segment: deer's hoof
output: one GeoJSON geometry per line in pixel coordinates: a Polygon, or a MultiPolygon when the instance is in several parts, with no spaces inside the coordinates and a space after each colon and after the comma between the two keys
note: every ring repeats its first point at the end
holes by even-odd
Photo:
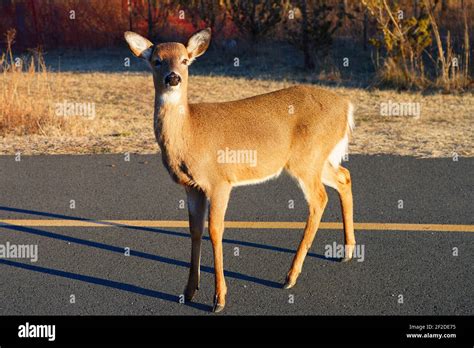
{"type": "Polygon", "coordinates": [[[352,260],[352,256],[348,256],[344,257],[342,260],[341,258],[341,262],[345,263],[350,261],[352,260]]]}
{"type": "Polygon", "coordinates": [[[341,262],[348,262],[353,258],[354,248],[355,250],[355,245],[346,245],[345,248],[345,256],[342,260],[341,258],[341,262]]]}
{"type": "Polygon", "coordinates": [[[213,308],[213,312],[215,313],[219,313],[219,312],[223,311],[223,310],[225,307],[225,305],[219,304],[215,304],[213,308]]]}
{"type": "Polygon", "coordinates": [[[290,280],[290,279],[288,276],[287,278],[284,285],[283,284],[283,289],[289,289],[293,287],[296,283],[296,281],[294,280],[290,280]]]}
{"type": "Polygon", "coordinates": [[[199,287],[197,287],[191,290],[188,290],[188,288],[186,288],[185,293],[185,301],[188,302],[192,301],[196,293],[196,290],[199,290],[199,287]]]}
{"type": "Polygon", "coordinates": [[[216,313],[220,313],[219,312],[223,311],[223,310],[225,306],[225,304],[222,304],[218,303],[218,300],[216,295],[214,302],[214,304],[212,312],[216,313]]]}

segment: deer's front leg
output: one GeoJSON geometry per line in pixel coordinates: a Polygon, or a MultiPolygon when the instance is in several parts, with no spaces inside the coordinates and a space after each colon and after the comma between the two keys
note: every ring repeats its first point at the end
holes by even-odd
{"type": "Polygon", "coordinates": [[[204,230],[206,206],[207,200],[205,194],[201,191],[199,189],[187,187],[186,190],[188,203],[189,221],[192,245],[191,256],[191,266],[187,285],[185,291],[185,301],[191,301],[196,291],[199,287],[200,277],[200,268],[201,246],[202,235],[204,230]]]}
{"type": "Polygon", "coordinates": [[[227,291],[224,275],[222,242],[224,229],[224,224],[225,214],[231,190],[231,184],[224,183],[215,187],[210,196],[209,230],[210,237],[213,249],[214,256],[215,278],[215,295],[213,312],[219,312],[223,310],[225,306],[225,298],[227,291]]]}

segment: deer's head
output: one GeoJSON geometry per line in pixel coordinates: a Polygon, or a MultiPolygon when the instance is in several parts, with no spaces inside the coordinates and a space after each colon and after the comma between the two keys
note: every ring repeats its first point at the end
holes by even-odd
{"type": "Polygon", "coordinates": [[[173,42],[154,44],[147,39],[136,33],[129,31],[125,32],[125,38],[132,52],[135,56],[145,60],[153,72],[154,83],[156,92],[163,102],[177,103],[187,90],[188,72],[189,65],[206,51],[209,45],[211,37],[211,30],[208,28],[197,32],[190,37],[186,46],[181,43],[173,42]]]}

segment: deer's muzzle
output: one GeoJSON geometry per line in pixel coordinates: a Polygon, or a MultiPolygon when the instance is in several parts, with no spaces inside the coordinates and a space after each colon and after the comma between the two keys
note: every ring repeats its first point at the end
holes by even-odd
{"type": "Polygon", "coordinates": [[[181,84],[181,77],[177,74],[174,72],[172,72],[166,76],[165,79],[165,84],[169,85],[170,86],[177,86],[180,82],[181,84]]]}

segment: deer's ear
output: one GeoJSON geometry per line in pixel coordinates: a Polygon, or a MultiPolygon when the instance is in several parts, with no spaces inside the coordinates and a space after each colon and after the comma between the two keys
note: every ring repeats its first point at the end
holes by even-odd
{"type": "Polygon", "coordinates": [[[136,33],[127,30],[124,34],[125,39],[128,44],[130,49],[135,56],[146,60],[150,60],[152,54],[153,48],[153,43],[147,39],[136,33]]]}
{"type": "Polygon", "coordinates": [[[209,46],[211,38],[211,28],[207,28],[197,32],[190,37],[187,44],[187,51],[191,62],[196,58],[200,56],[205,53],[205,52],[209,46]]]}

